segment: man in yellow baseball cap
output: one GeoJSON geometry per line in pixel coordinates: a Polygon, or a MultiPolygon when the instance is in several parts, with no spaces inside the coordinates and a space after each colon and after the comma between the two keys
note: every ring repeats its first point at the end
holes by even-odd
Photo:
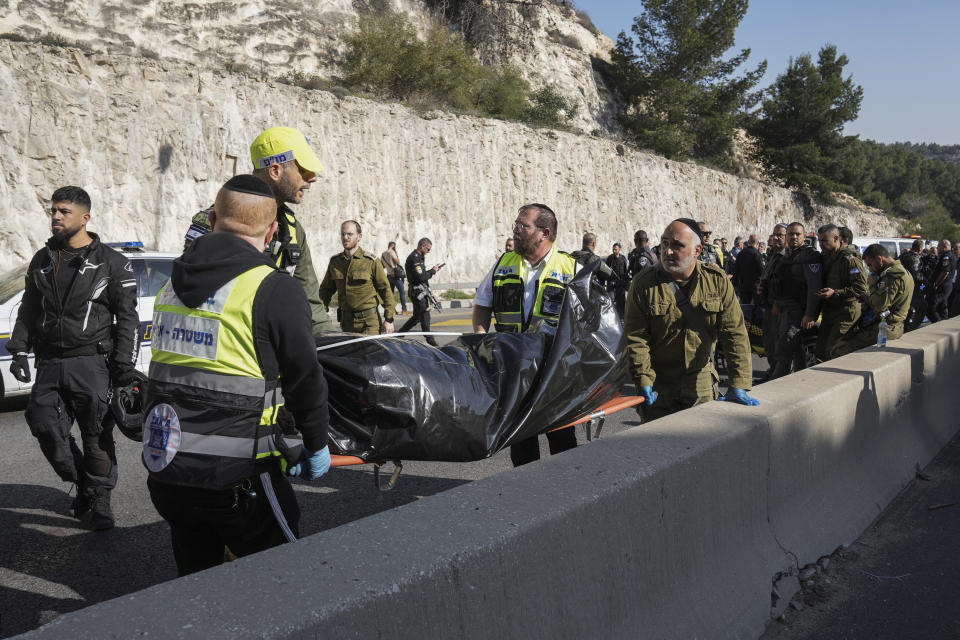
{"type": "Polygon", "coordinates": [[[294,160],[300,168],[315,174],[323,170],[323,166],[309,145],[309,141],[299,130],[288,127],[272,127],[259,134],[250,147],[251,158],[255,170],[267,168],[272,164],[278,163],[282,164],[294,160]]]}
{"type": "MultiPolygon", "coordinates": [[[[304,134],[299,130],[288,127],[271,127],[261,132],[250,146],[253,174],[268,184],[276,199],[278,228],[266,249],[278,267],[289,272],[302,284],[310,304],[315,337],[335,329],[319,296],[319,282],[316,275],[305,233],[288,204],[300,204],[305,193],[317,179],[317,174],[323,167],[304,134]]],[[[212,207],[195,215],[186,236],[184,251],[188,250],[195,238],[209,231],[209,213],[212,207]]]]}

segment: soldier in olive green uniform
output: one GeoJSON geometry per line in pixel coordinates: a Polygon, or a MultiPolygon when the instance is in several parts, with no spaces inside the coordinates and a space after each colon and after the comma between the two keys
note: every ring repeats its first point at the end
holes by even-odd
{"type": "Polygon", "coordinates": [[[864,251],[864,261],[872,273],[869,279],[870,290],[867,302],[875,318],[868,324],[843,337],[831,351],[830,356],[834,358],[842,356],[862,348],[876,344],[879,328],[879,319],[882,314],[887,313],[886,319],[888,326],[888,340],[896,340],[903,336],[904,322],[908,315],[914,287],[913,279],[900,262],[893,259],[886,248],[879,244],[872,244],[864,251]]]}
{"type": "Polygon", "coordinates": [[[631,371],[639,392],[646,400],[641,413],[647,421],[718,398],[718,376],[713,365],[713,347],[718,339],[722,344],[729,374],[729,392],[721,399],[754,406],[760,403],[746,394],[752,383],[752,367],[749,340],[740,306],[732,286],[721,268],[698,261],[702,248],[698,225],[690,219],[681,219],[668,226],[662,237],[660,266],[644,268],[633,280],[628,294],[625,322],[631,371]]]}
{"type": "Polygon", "coordinates": [[[395,305],[390,285],[380,261],[376,256],[364,253],[358,244],[362,236],[360,225],[352,219],[341,224],[341,240],[345,251],[331,257],[326,273],[319,287],[319,296],[324,305],[328,306],[333,294],[337,292],[343,331],[377,336],[381,331],[378,305],[382,304],[385,315],[382,332],[394,333],[393,320],[395,305]]]}
{"type": "Polygon", "coordinates": [[[828,360],[830,352],[840,339],[852,329],[860,318],[860,299],[867,294],[866,270],[858,250],[841,242],[839,228],[831,223],[818,228],[818,237],[824,257],[823,274],[824,287],[818,291],[818,295],[823,301],[821,320],[816,348],[816,356],[819,363],[828,360]]]}

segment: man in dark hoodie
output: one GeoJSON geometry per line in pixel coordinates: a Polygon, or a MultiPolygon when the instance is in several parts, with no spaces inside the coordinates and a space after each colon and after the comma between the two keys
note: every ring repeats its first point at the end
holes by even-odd
{"type": "Polygon", "coordinates": [[[253,175],[234,176],[219,192],[210,218],[212,232],[197,239],[174,264],[170,283],[158,294],[154,315],[154,336],[147,394],[143,461],[149,472],[148,485],[155,508],[170,525],[174,554],[180,576],[221,564],[226,546],[237,556],[247,555],[296,538],[300,511],[285,472],[314,480],[329,469],[327,387],[315,354],[310,308],[302,286],[263,251],[277,228],[275,201],[268,185],[253,175]],[[281,404],[290,413],[303,436],[303,450],[295,467],[287,468],[288,453],[276,423],[281,404]]]}

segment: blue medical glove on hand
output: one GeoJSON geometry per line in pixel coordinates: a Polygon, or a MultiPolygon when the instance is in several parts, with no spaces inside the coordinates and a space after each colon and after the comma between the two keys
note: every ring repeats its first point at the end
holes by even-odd
{"type": "Polygon", "coordinates": [[[760,403],[757,399],[751,398],[745,390],[731,387],[727,391],[725,395],[719,397],[717,401],[727,401],[748,406],[759,406],[760,403]]]}
{"type": "Polygon", "coordinates": [[[328,446],[315,453],[312,453],[304,447],[303,456],[299,463],[290,469],[289,474],[298,476],[308,480],[314,480],[322,476],[329,470],[331,463],[331,458],[328,446]]]}
{"type": "Polygon", "coordinates": [[[26,383],[31,381],[31,373],[27,354],[23,353],[13,354],[12,363],[9,370],[18,381],[26,383]]]}
{"type": "Polygon", "coordinates": [[[648,406],[654,404],[658,397],[658,393],[653,390],[652,386],[642,386],[640,389],[640,394],[645,400],[644,404],[648,406]]]}

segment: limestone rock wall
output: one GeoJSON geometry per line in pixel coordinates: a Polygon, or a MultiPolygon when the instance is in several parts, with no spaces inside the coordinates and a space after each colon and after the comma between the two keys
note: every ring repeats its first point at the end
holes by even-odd
{"type": "MultiPolygon", "coordinates": [[[[789,191],[688,164],[623,149],[611,141],[496,121],[436,113],[420,116],[400,106],[255,81],[220,70],[200,69],[187,63],[98,54],[0,40],[0,207],[5,223],[0,229],[0,269],[27,259],[48,236],[47,199],[56,187],[73,183],[87,188],[94,201],[90,228],[109,240],[140,239],[151,249],[178,251],[191,214],[211,203],[220,184],[235,173],[250,171],[248,144],[262,128],[282,124],[303,129],[326,168],[298,208],[321,274],[328,256],[339,250],[338,223],[352,217],[363,225],[362,246],[379,253],[394,239],[402,255],[412,250],[417,238],[430,235],[435,245],[429,261],[447,261],[443,282],[475,282],[490,267],[510,230],[520,203],[543,201],[558,211],[560,247],[577,249],[580,234],[588,229],[599,234],[599,250],[605,254],[615,240],[631,246],[633,231],[643,227],[655,237],[671,219],[682,215],[711,221],[716,231],[729,237],[759,230],[765,236],[776,221],[804,219],[804,212],[789,191]]],[[[839,221],[861,235],[890,235],[895,226],[883,216],[835,208],[816,211],[810,222],[839,221]]]]}
{"type": "MultiPolygon", "coordinates": [[[[180,60],[213,69],[236,68],[260,79],[274,79],[291,70],[328,78],[339,76],[345,50],[343,35],[354,28],[359,14],[384,8],[404,13],[424,31],[432,18],[426,3],[421,0],[196,0],[186,2],[159,0],[0,0],[0,31],[31,39],[57,37],[106,53],[133,55],[158,60],[180,60]]],[[[483,57],[492,61],[512,63],[537,88],[548,83],[579,108],[573,124],[584,131],[617,129],[610,93],[594,70],[590,58],[608,60],[613,41],[579,22],[573,9],[542,0],[520,3],[503,3],[496,21],[501,28],[483,57]]]]}

